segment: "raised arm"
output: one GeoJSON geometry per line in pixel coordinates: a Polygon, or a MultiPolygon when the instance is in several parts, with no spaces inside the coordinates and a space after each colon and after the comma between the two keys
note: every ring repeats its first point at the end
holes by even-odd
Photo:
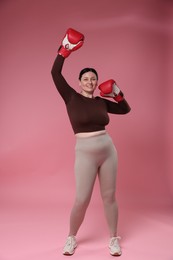
{"type": "Polygon", "coordinates": [[[63,39],[60,48],[59,46],[58,54],[54,62],[51,72],[55,85],[60,94],[66,103],[67,103],[71,96],[71,93],[75,90],[69,86],[69,85],[65,79],[62,74],[62,70],[65,59],[66,58],[74,51],[78,49],[83,45],[84,37],[82,34],[75,30],[71,28],[69,28],[66,32],[66,33],[63,39]]]}
{"type": "Polygon", "coordinates": [[[51,72],[53,80],[58,91],[66,103],[68,102],[71,96],[71,94],[74,90],[74,89],[70,87],[63,76],[61,72],[62,72],[62,68],[64,63],[65,58],[62,56],[58,54],[54,62],[51,72]]]}

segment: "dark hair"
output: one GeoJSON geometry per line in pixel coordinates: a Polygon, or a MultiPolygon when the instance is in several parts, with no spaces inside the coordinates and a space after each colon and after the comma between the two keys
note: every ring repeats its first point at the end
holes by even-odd
{"type": "Polygon", "coordinates": [[[81,80],[83,74],[87,72],[93,72],[96,76],[98,81],[98,75],[97,71],[93,68],[91,68],[87,67],[89,68],[85,68],[80,71],[79,76],[79,80],[81,80]]]}

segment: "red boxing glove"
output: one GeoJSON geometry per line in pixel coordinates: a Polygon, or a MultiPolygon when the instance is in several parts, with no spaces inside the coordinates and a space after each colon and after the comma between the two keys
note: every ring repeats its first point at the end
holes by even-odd
{"type": "Polygon", "coordinates": [[[122,101],[124,99],[124,95],[123,94],[119,88],[116,84],[115,80],[111,79],[109,80],[108,80],[99,85],[100,95],[103,97],[109,97],[114,98],[115,101],[118,102],[122,101]]]}
{"type": "Polygon", "coordinates": [[[70,55],[72,51],[74,51],[78,49],[83,45],[84,41],[84,35],[77,31],[71,28],[69,28],[66,32],[64,39],[62,41],[60,48],[59,47],[58,54],[59,54],[65,58],[66,58],[70,55]]]}

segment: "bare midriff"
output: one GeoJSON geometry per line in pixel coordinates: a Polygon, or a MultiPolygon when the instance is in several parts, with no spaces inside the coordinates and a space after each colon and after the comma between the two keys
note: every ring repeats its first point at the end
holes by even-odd
{"type": "Polygon", "coordinates": [[[107,133],[106,132],[106,130],[103,130],[99,131],[92,132],[88,132],[78,133],[74,135],[77,137],[88,137],[95,136],[103,134],[107,133]]]}

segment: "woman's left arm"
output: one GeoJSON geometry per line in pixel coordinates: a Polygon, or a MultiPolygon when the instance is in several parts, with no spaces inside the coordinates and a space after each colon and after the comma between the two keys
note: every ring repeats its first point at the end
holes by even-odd
{"type": "Polygon", "coordinates": [[[116,102],[111,101],[104,98],[102,98],[104,101],[107,107],[107,111],[108,113],[117,114],[126,114],[130,112],[131,110],[131,108],[125,98],[122,101],[116,102]]]}

